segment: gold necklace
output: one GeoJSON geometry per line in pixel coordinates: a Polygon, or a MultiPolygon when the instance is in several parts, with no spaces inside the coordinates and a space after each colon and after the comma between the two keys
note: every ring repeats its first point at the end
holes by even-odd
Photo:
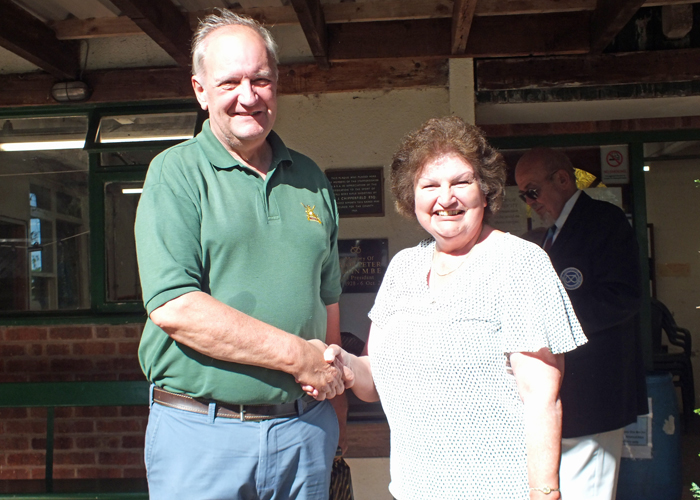
{"type": "Polygon", "coordinates": [[[464,263],[468,259],[472,252],[473,248],[472,248],[455,268],[445,273],[441,273],[436,270],[432,264],[434,264],[434,258],[436,254],[436,248],[434,251],[433,263],[431,263],[431,270],[437,275],[441,277],[447,276],[457,271],[464,263]]]}

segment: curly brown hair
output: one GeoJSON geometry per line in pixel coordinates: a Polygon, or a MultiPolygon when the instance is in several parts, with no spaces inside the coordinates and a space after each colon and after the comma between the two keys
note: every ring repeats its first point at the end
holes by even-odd
{"type": "Polygon", "coordinates": [[[458,155],[471,164],[474,169],[479,185],[487,200],[484,218],[486,220],[500,209],[505,192],[506,172],[506,164],[501,154],[489,144],[479,128],[464,122],[461,118],[454,116],[429,119],[419,128],[404,137],[399,148],[393,156],[391,166],[391,188],[397,210],[401,214],[409,218],[415,217],[415,185],[426,164],[431,160],[440,156],[453,153],[458,155]]]}

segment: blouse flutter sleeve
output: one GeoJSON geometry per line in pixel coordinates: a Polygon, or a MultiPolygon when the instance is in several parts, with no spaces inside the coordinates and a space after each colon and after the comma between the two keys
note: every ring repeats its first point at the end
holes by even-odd
{"type": "Polygon", "coordinates": [[[523,241],[510,260],[509,271],[502,290],[501,301],[501,313],[503,352],[535,352],[544,347],[548,347],[554,354],[568,352],[587,342],[567,294],[546,253],[535,245],[523,241]]]}

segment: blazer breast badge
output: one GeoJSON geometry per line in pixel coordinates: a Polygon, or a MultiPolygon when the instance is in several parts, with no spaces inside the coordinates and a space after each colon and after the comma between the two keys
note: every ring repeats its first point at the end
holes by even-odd
{"type": "Polygon", "coordinates": [[[307,220],[317,222],[322,225],[322,222],[320,218],[314,213],[315,205],[313,206],[306,205],[303,203],[301,203],[305,210],[307,220]]]}

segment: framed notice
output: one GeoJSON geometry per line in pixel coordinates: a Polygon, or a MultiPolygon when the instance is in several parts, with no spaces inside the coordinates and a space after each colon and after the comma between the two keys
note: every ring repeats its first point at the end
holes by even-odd
{"type": "Polygon", "coordinates": [[[326,170],[326,175],[331,183],[336,199],[340,217],[355,217],[384,216],[383,167],[374,167],[372,168],[350,169],[336,169],[326,170]]]}
{"type": "Polygon", "coordinates": [[[341,275],[342,293],[376,293],[379,289],[380,285],[388,264],[388,239],[338,239],[338,245],[341,275]]]}

